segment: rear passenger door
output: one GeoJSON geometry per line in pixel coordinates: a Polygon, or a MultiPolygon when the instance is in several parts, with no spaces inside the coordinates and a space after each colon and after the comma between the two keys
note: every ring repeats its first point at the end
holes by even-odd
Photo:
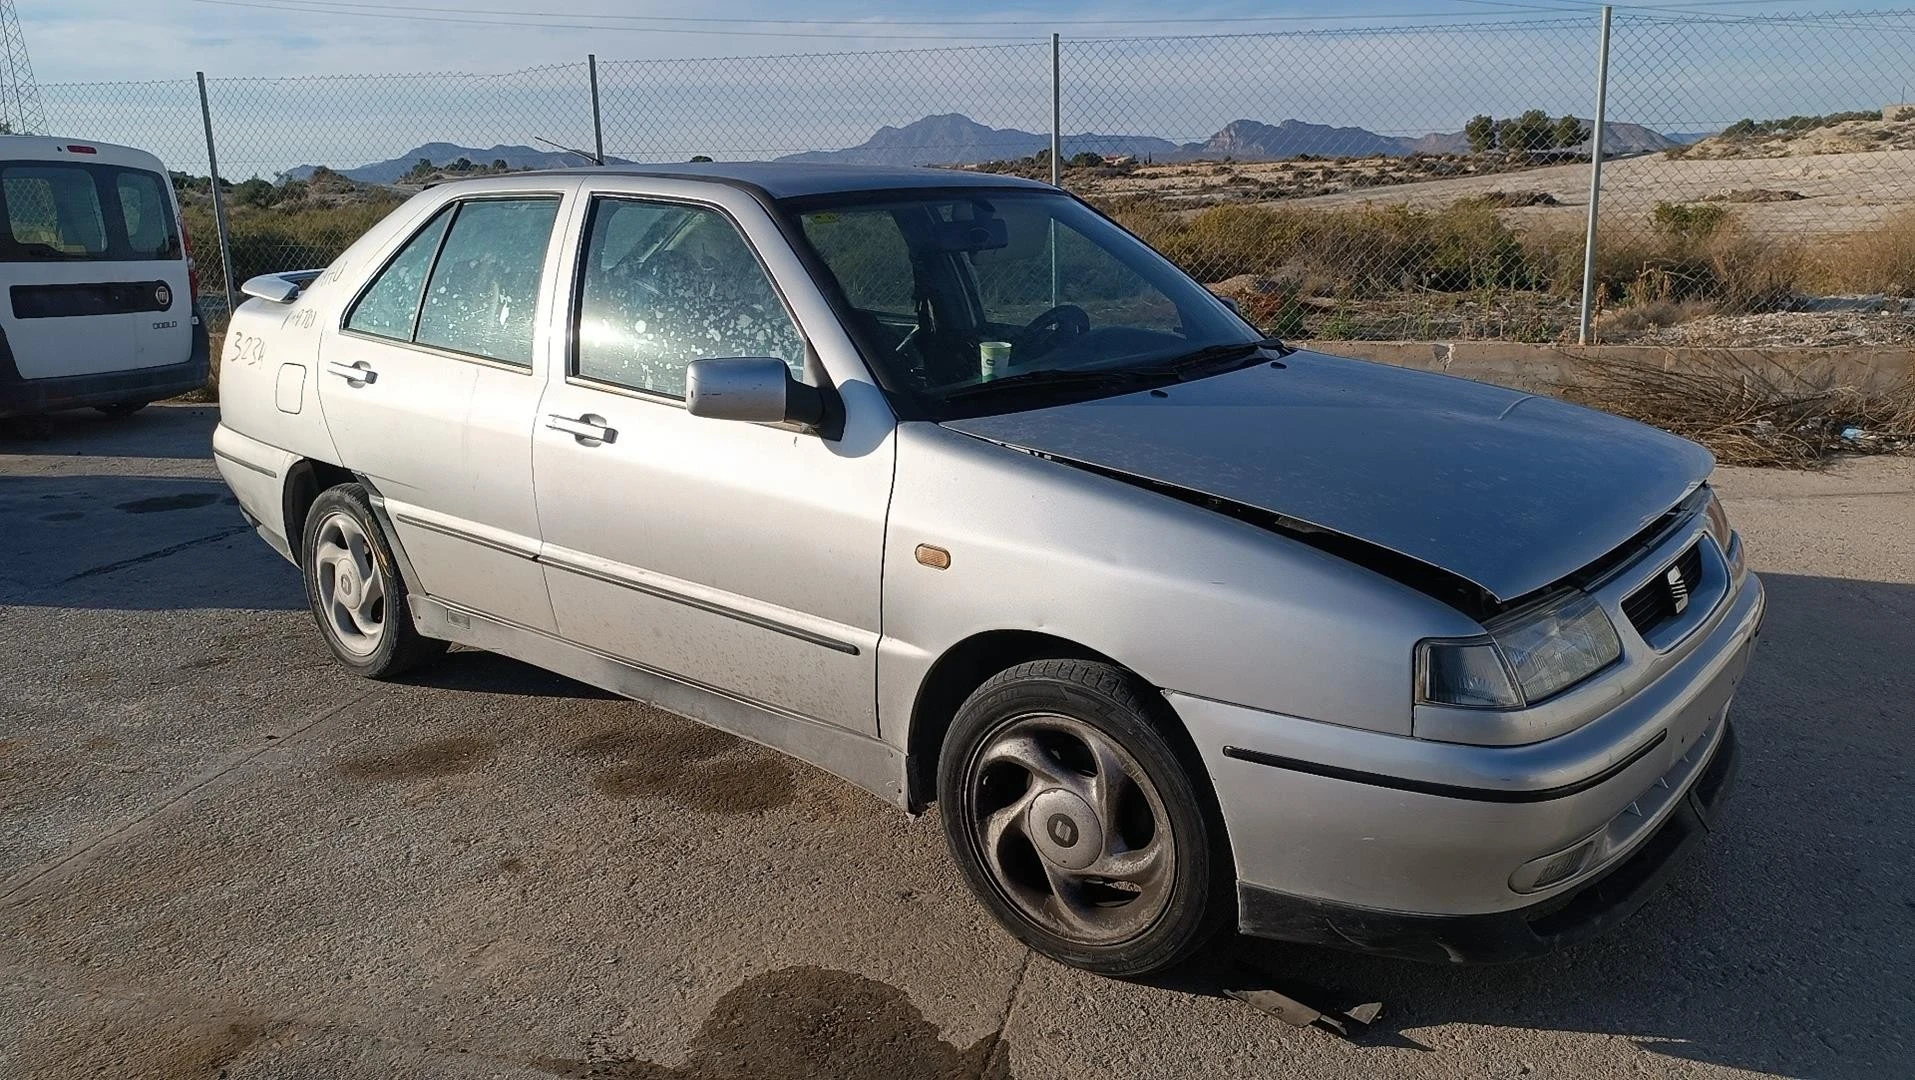
{"type": "Polygon", "coordinates": [[[365,286],[321,344],[319,380],[322,411],[345,466],[370,478],[386,498],[388,513],[427,594],[549,633],[555,626],[537,556],[539,531],[531,478],[531,432],[544,387],[547,335],[541,331],[554,302],[552,285],[565,204],[563,190],[467,197],[445,204],[416,228],[365,286]]]}

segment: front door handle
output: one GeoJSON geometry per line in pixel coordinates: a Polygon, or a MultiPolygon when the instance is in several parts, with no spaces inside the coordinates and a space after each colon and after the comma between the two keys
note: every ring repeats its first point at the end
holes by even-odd
{"type": "Polygon", "coordinates": [[[368,363],[362,360],[350,364],[336,360],[327,362],[327,372],[340,377],[355,385],[366,385],[376,380],[378,374],[371,369],[368,363]]]}
{"type": "Polygon", "coordinates": [[[587,413],[575,419],[555,414],[548,415],[546,422],[548,428],[573,435],[580,444],[591,446],[616,442],[617,430],[609,427],[603,417],[587,413]]]}

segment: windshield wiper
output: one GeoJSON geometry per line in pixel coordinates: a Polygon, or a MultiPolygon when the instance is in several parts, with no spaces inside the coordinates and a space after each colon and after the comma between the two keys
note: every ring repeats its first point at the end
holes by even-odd
{"type": "Polygon", "coordinates": [[[1006,390],[1067,387],[1104,387],[1129,386],[1145,382],[1159,382],[1168,377],[1173,377],[1173,373],[1159,369],[1096,368],[1058,369],[1048,368],[1023,372],[960,388],[943,395],[946,402],[964,400],[1006,390]]]}
{"type": "Polygon", "coordinates": [[[1163,364],[1147,369],[1132,369],[1174,376],[1181,382],[1238,369],[1266,349],[1279,351],[1280,355],[1289,350],[1276,338],[1266,338],[1257,341],[1225,343],[1202,347],[1175,357],[1163,364]]]}

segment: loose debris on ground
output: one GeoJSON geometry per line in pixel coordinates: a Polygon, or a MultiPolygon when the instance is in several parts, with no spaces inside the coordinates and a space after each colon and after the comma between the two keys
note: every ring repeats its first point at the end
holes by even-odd
{"type": "Polygon", "coordinates": [[[1847,386],[1821,384],[1780,367],[1722,353],[1708,367],[1668,370],[1654,362],[1590,354],[1579,358],[1577,379],[1563,394],[1571,400],[1644,422],[1696,441],[1710,449],[1722,464],[1814,468],[1847,454],[1915,451],[1915,377],[1906,378],[1892,391],[1871,393],[1847,386]]]}

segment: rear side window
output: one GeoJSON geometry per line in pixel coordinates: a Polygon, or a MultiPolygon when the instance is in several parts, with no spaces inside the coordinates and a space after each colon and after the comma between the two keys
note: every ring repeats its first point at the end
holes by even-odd
{"type": "Polygon", "coordinates": [[[408,341],[528,368],[532,361],[535,311],[559,199],[545,197],[471,200],[443,209],[402,247],[361,296],[345,322],[349,330],[402,341],[408,341]]]}
{"type": "Polygon", "coordinates": [[[164,177],[148,171],[115,166],[57,162],[0,162],[0,202],[4,202],[5,235],[0,237],[0,262],[182,260],[184,256],[164,177]]]}
{"type": "Polygon", "coordinates": [[[460,207],[431,274],[416,333],[417,342],[521,366],[530,366],[533,352],[534,314],[558,203],[556,198],[472,201],[460,207]]]}
{"type": "Polygon", "coordinates": [[[446,225],[453,213],[452,207],[439,213],[395,255],[357,302],[347,319],[347,329],[402,341],[411,341],[426,280],[446,225]]]}

